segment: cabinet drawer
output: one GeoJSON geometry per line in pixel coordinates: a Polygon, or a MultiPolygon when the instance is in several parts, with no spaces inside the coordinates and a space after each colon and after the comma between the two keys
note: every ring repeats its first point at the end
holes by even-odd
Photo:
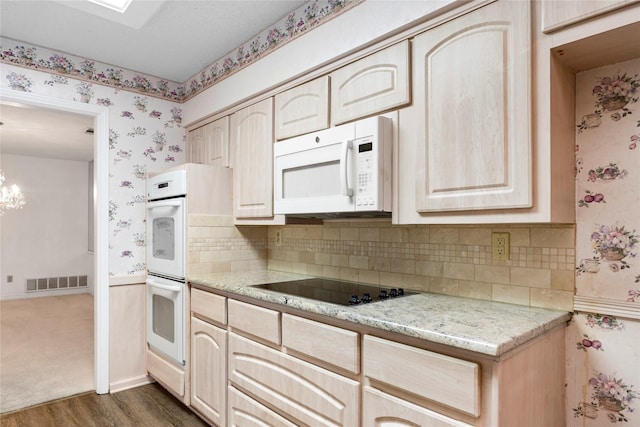
{"type": "Polygon", "coordinates": [[[191,311],[195,314],[206,318],[216,323],[223,325],[227,324],[226,299],[225,297],[208,292],[197,289],[191,289],[191,311]]]}
{"type": "Polygon", "coordinates": [[[336,367],[347,370],[356,374],[360,372],[360,354],[358,340],[358,333],[284,313],[282,317],[282,345],[288,348],[330,364],[336,367]]]}
{"type": "Polygon", "coordinates": [[[228,376],[230,383],[280,413],[285,414],[296,424],[313,426],[324,425],[352,427],[359,425],[359,382],[341,376],[332,372],[257,343],[233,333],[229,333],[229,345],[228,376]]]}
{"type": "Polygon", "coordinates": [[[378,426],[380,427],[402,425],[415,425],[423,427],[472,427],[471,425],[451,418],[390,395],[384,393],[370,387],[364,387],[363,408],[363,425],[368,426],[378,426]]]}
{"type": "Polygon", "coordinates": [[[242,331],[262,340],[278,345],[280,344],[280,313],[276,311],[234,300],[230,299],[228,302],[228,325],[238,331],[242,331]]]}
{"type": "Polygon", "coordinates": [[[277,426],[288,427],[296,427],[296,424],[292,423],[263,405],[247,396],[233,387],[228,387],[228,399],[229,403],[228,410],[229,427],[273,427],[277,426]]]}
{"type": "Polygon", "coordinates": [[[480,366],[475,363],[462,360],[371,336],[364,336],[364,360],[363,371],[366,376],[381,382],[448,406],[474,416],[480,416],[480,366]]]}
{"type": "Polygon", "coordinates": [[[396,108],[409,103],[411,99],[410,86],[409,42],[406,40],[354,62],[333,72],[331,76],[331,121],[335,125],[396,108]]]}
{"type": "Polygon", "coordinates": [[[185,370],[179,369],[151,351],[152,350],[147,350],[147,370],[151,376],[164,386],[180,397],[184,398],[185,394],[185,370]]]}

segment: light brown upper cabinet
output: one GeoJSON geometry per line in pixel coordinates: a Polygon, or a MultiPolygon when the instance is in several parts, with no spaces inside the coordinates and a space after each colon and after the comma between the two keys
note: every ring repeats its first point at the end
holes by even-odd
{"type": "Polygon", "coordinates": [[[410,81],[409,41],[405,40],[345,66],[331,73],[331,123],[335,125],[395,108],[408,104],[411,100],[410,81]]]}
{"type": "Polygon", "coordinates": [[[420,214],[458,211],[526,208],[532,205],[531,67],[530,3],[505,1],[490,4],[419,35],[413,39],[413,106],[400,111],[400,139],[397,168],[400,222],[414,223],[422,221],[420,214]]]}
{"type": "Polygon", "coordinates": [[[188,132],[186,148],[186,159],[187,163],[207,164],[220,167],[230,167],[229,144],[229,117],[227,116],[188,132]]]}
{"type": "Polygon", "coordinates": [[[230,125],[231,129],[231,139],[235,152],[233,158],[234,214],[235,218],[269,218],[273,216],[273,98],[268,98],[236,112],[231,115],[230,125]]]}
{"type": "Polygon", "coordinates": [[[204,141],[205,125],[198,128],[192,130],[188,132],[187,137],[185,155],[185,159],[187,163],[204,164],[204,141]]]}
{"type": "Polygon", "coordinates": [[[329,76],[324,76],[280,93],[275,96],[275,130],[276,140],[279,140],[327,128],[329,127],[329,76]]]}
{"type": "Polygon", "coordinates": [[[552,2],[546,1],[542,2],[542,28],[545,33],[549,33],[557,30],[592,18],[634,3],[638,3],[640,0],[609,0],[607,1],[558,1],[552,2]]]}

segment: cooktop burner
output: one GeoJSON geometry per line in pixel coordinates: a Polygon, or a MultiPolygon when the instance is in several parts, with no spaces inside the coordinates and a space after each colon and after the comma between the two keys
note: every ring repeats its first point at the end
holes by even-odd
{"type": "Polygon", "coordinates": [[[298,280],[257,285],[253,287],[282,293],[346,306],[366,304],[418,293],[416,292],[406,291],[402,288],[386,288],[374,285],[328,279],[320,278],[312,278],[298,280]]]}

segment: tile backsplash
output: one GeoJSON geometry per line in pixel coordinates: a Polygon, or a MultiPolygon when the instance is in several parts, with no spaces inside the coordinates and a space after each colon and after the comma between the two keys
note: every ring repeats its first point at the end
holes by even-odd
{"type": "Polygon", "coordinates": [[[357,281],[458,296],[572,311],[575,277],[575,225],[551,225],[413,226],[392,226],[389,221],[346,222],[327,222],[322,225],[293,225],[268,227],[268,269],[357,281]],[[510,233],[510,260],[502,261],[492,259],[491,234],[497,231],[510,233]]]}
{"type": "Polygon", "coordinates": [[[450,295],[572,311],[575,277],[575,225],[508,225],[444,226],[438,225],[392,226],[390,221],[332,221],[317,225],[256,226],[234,226],[232,216],[190,215],[188,246],[188,274],[264,269],[291,272],[412,289],[450,295]],[[510,236],[510,258],[504,261],[492,260],[491,241],[492,232],[508,232],[510,236]]]}
{"type": "Polygon", "coordinates": [[[195,274],[267,269],[267,226],[250,226],[238,227],[234,226],[234,218],[230,216],[189,215],[187,252],[187,275],[195,274]]]}

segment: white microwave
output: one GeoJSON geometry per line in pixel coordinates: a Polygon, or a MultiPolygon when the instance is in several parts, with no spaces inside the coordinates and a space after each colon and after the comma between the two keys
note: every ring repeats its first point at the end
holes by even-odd
{"type": "Polygon", "coordinates": [[[274,213],[324,218],[351,216],[387,216],[391,213],[392,195],[391,175],[392,139],[392,121],[389,117],[377,116],[342,125],[278,142],[274,146],[274,213]]]}

